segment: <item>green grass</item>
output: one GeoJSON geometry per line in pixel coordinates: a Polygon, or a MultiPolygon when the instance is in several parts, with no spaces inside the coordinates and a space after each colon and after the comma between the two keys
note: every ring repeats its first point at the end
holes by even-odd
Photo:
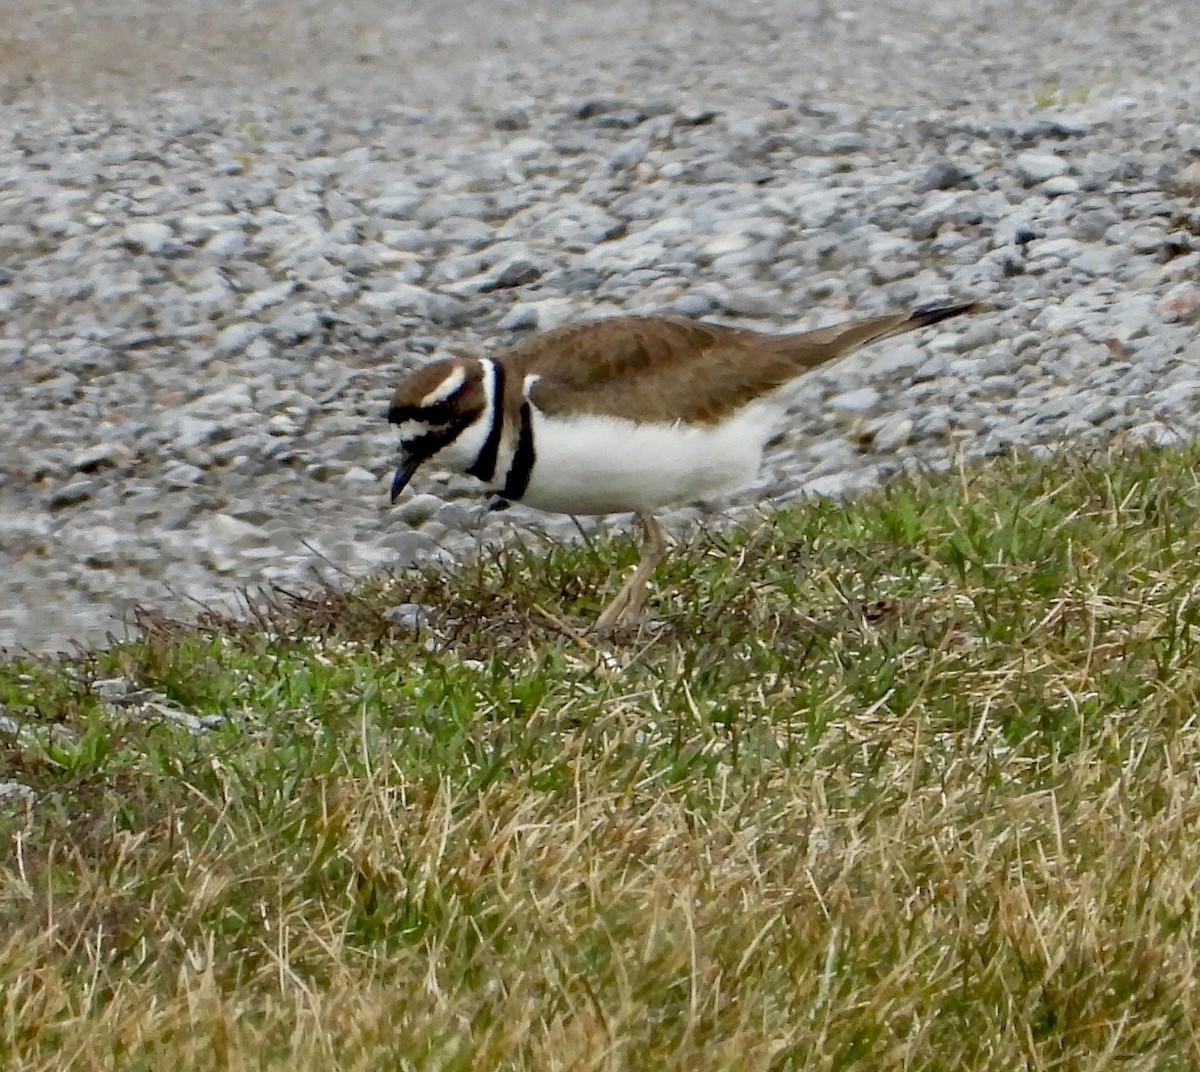
{"type": "Polygon", "coordinates": [[[213,616],[192,626],[148,619],[142,639],[78,659],[0,663],[0,705],[20,729],[3,731],[0,779],[30,786],[36,798],[0,803],[0,1067],[31,1070],[760,1069],[1185,1069],[1200,1066],[1200,719],[1200,451],[1145,451],[1016,462],[897,484],[852,503],[812,502],[728,535],[703,534],[671,556],[657,578],[651,625],[617,644],[581,635],[637,553],[632,541],[496,554],[447,577],[410,574],[308,598],[276,596],[242,623],[213,616]],[[409,600],[435,608],[430,628],[415,634],[392,629],[386,609],[409,600]],[[209,719],[211,729],[189,730],[171,711],[209,719]]]}

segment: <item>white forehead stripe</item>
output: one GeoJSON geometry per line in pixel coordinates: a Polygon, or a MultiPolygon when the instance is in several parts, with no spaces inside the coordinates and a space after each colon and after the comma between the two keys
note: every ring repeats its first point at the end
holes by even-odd
{"type": "Polygon", "coordinates": [[[492,410],[496,396],[496,389],[498,376],[496,363],[492,360],[487,358],[481,358],[480,363],[483,375],[482,380],[485,396],[485,403],[484,412],[489,414],[492,410]]]}
{"type": "Polygon", "coordinates": [[[466,381],[466,373],[463,368],[457,367],[431,391],[419,401],[418,406],[423,407],[428,407],[447,400],[463,387],[466,381]]]}

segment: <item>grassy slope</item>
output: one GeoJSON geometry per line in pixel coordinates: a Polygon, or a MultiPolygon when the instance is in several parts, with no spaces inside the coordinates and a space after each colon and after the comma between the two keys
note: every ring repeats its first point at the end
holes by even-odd
{"type": "Polygon", "coordinates": [[[214,620],[194,630],[159,622],[143,640],[74,662],[0,664],[0,703],[24,728],[2,741],[0,776],[33,786],[37,802],[0,806],[0,1067],[18,1069],[723,1069],[1183,1069],[1200,1065],[1199,762],[1200,454],[1144,451],[1101,459],[999,464],[983,472],[899,484],[852,504],[812,503],[728,537],[702,537],[663,568],[654,613],[661,627],[607,649],[574,639],[636,551],[631,543],[501,555],[449,579],[407,576],[313,602],[281,601],[252,626],[214,620]],[[109,707],[113,677],[157,691],[172,707],[228,720],[197,735],[134,704],[109,707]],[[430,631],[391,633],[383,611],[409,599],[439,608],[430,631]]]}

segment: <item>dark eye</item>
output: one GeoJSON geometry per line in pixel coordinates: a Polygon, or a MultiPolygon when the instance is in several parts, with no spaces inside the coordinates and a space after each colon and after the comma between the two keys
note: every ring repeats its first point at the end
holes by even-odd
{"type": "Polygon", "coordinates": [[[446,403],[436,403],[422,409],[419,418],[430,425],[441,425],[449,423],[455,415],[452,407],[446,403]]]}

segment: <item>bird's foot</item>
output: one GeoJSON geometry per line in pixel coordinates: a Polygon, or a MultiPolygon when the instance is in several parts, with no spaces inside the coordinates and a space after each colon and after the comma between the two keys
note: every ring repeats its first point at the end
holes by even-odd
{"type": "Polygon", "coordinates": [[[648,593],[647,585],[641,576],[636,574],[620,590],[598,617],[592,629],[593,633],[608,634],[632,629],[640,622],[648,593]]]}

